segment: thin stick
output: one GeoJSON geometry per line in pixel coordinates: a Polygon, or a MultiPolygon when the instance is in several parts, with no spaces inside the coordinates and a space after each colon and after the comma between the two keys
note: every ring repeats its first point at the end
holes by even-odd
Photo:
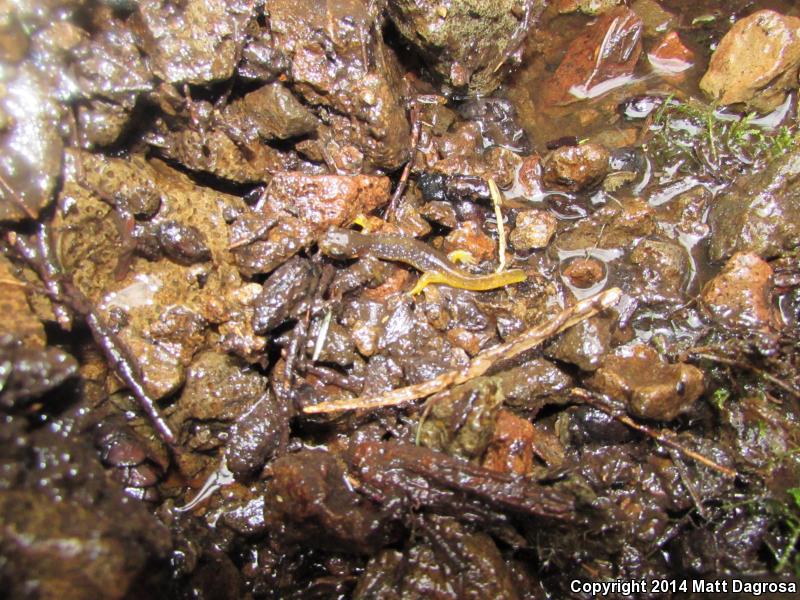
{"type": "Polygon", "coordinates": [[[412,166],[416,158],[421,132],[420,110],[418,104],[414,102],[410,111],[411,127],[411,156],[405,165],[397,186],[388,206],[385,217],[387,221],[392,217],[403,194],[406,188],[412,166]]]}
{"type": "Polygon", "coordinates": [[[490,177],[488,180],[488,184],[494,210],[495,217],[497,222],[498,240],[498,266],[496,270],[499,273],[505,269],[506,261],[506,242],[504,225],[502,211],[502,196],[494,179],[490,177]]]}
{"type": "Polygon", "coordinates": [[[622,294],[619,288],[612,288],[589,298],[585,299],[562,311],[546,323],[525,332],[506,342],[495,346],[475,356],[465,368],[448,372],[428,381],[397,389],[375,396],[368,396],[347,400],[321,403],[303,408],[305,414],[328,413],[360,409],[371,409],[398,405],[432,395],[454,385],[460,384],[483,375],[495,364],[502,359],[511,359],[537,346],[547,339],[576,324],[593,316],[617,303],[622,294]]]}
{"type": "Polygon", "coordinates": [[[0,279],[0,285],[4,285],[23,288],[27,289],[30,286],[27,284],[17,280],[4,279],[0,279]]]}
{"type": "Polygon", "coordinates": [[[41,247],[34,247],[23,237],[9,234],[9,242],[13,244],[19,253],[38,274],[45,283],[51,279],[58,284],[51,290],[49,285],[44,290],[54,301],[68,305],[74,312],[83,316],[98,346],[114,369],[116,373],[129,388],[163,440],[167,444],[177,453],[181,451],[177,444],[177,439],[164,418],[159,413],[156,400],[147,393],[136,371],[113,330],[105,324],[87,297],[71,281],[58,271],[55,265],[50,269],[45,263],[48,259],[43,253],[41,247]]]}
{"type": "Polygon", "coordinates": [[[320,327],[312,356],[312,362],[316,362],[319,358],[321,354],[325,344],[332,317],[332,310],[329,309],[326,313],[320,327]]]}
{"type": "Polygon", "coordinates": [[[765,371],[749,363],[705,352],[689,351],[690,356],[715,362],[729,366],[745,369],[752,371],[769,382],[795,397],[800,399],[800,391],[799,391],[787,383],[765,371]]]}
{"type": "Polygon", "coordinates": [[[724,466],[682,445],[674,439],[675,435],[671,430],[655,430],[634,421],[627,415],[621,414],[606,403],[600,396],[582,388],[572,388],[571,393],[592,406],[602,411],[627,426],[648,436],[660,443],[679,452],[688,457],[730,478],[737,478],[737,472],[733,469],[724,466]]]}
{"type": "Polygon", "coordinates": [[[36,219],[37,215],[28,207],[18,193],[10,185],[2,175],[0,175],[0,184],[6,191],[8,195],[20,211],[30,219],[36,219]]]}

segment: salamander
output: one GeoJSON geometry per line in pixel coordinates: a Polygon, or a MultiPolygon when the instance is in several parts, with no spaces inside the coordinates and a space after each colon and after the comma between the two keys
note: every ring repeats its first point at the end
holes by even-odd
{"type": "Polygon", "coordinates": [[[422,275],[410,293],[414,296],[431,283],[441,283],[454,287],[477,291],[489,290],[524,281],[526,276],[523,270],[515,269],[484,275],[473,275],[459,270],[445,255],[422,242],[413,238],[386,234],[366,234],[356,231],[331,227],[318,243],[320,250],[325,254],[335,259],[361,258],[368,255],[384,260],[405,263],[420,271],[422,275]]]}

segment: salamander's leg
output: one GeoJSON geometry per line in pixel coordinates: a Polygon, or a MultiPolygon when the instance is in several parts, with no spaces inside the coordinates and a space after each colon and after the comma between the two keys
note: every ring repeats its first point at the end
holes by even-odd
{"type": "Polygon", "coordinates": [[[419,293],[430,284],[435,283],[444,283],[447,279],[439,273],[433,272],[425,272],[418,280],[415,286],[409,293],[412,297],[419,293]]]}
{"type": "Polygon", "coordinates": [[[366,215],[360,212],[356,217],[352,219],[352,224],[360,227],[363,233],[370,233],[370,224],[368,219],[366,215]]]}
{"type": "Polygon", "coordinates": [[[454,250],[447,254],[448,259],[455,264],[460,264],[475,265],[477,262],[475,258],[471,252],[464,250],[458,249],[460,250],[454,250]]]}

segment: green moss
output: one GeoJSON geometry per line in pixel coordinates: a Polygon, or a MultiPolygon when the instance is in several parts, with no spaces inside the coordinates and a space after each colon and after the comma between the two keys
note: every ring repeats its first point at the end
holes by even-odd
{"type": "Polygon", "coordinates": [[[651,137],[646,145],[647,150],[659,170],[676,172],[687,175],[709,176],[720,181],[762,168],[768,161],[784,154],[798,145],[798,135],[795,124],[782,126],[775,130],[770,130],[754,123],[756,114],[739,115],[723,112],[715,107],[693,99],[679,101],[669,96],[654,114],[649,128],[651,137]]]}

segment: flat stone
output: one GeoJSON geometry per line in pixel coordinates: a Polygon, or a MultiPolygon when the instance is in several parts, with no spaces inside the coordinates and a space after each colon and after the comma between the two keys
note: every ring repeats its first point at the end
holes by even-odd
{"type": "Polygon", "coordinates": [[[564,58],[551,78],[546,83],[542,96],[545,103],[553,105],[565,105],[585,99],[597,97],[627,82],[632,75],[642,50],[641,38],[643,29],[642,20],[626,6],[619,6],[603,14],[572,41],[564,58]]]}

